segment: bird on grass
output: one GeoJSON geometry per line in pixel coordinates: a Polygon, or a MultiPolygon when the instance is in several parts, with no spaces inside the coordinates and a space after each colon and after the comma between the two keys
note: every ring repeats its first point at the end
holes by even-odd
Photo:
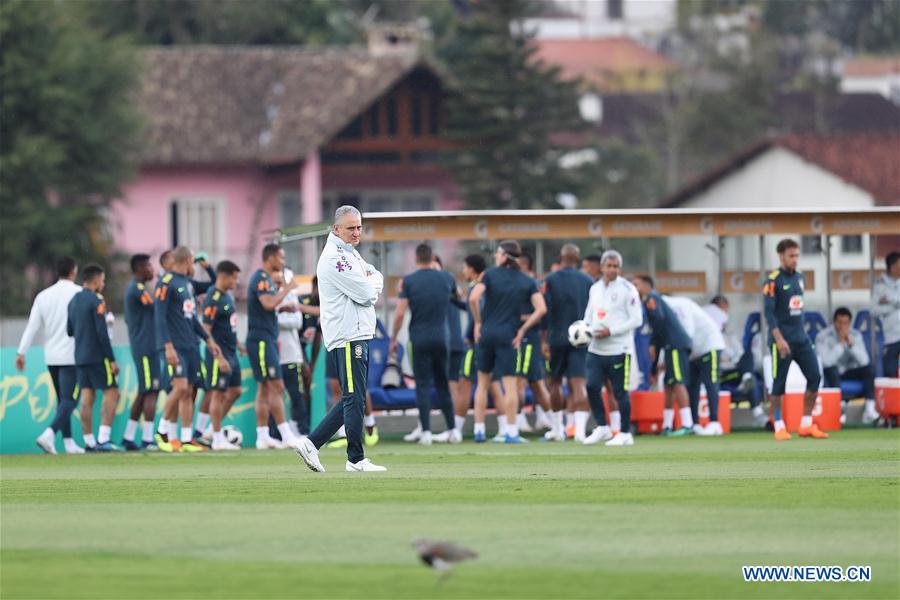
{"type": "Polygon", "coordinates": [[[451,572],[454,564],[467,560],[477,559],[478,555],[473,551],[452,542],[435,540],[424,538],[420,538],[413,541],[412,545],[423,563],[446,577],[451,572]]]}

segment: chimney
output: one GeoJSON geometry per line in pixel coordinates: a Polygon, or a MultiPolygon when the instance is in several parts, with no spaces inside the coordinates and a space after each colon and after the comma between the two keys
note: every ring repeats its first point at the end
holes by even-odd
{"type": "Polygon", "coordinates": [[[416,54],[421,43],[430,39],[431,35],[427,24],[415,23],[373,23],[367,29],[368,41],[368,51],[372,54],[377,56],[407,54],[416,54]]]}

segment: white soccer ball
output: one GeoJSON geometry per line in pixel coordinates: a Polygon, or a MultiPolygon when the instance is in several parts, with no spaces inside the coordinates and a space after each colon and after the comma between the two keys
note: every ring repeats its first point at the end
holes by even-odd
{"type": "Polygon", "coordinates": [[[225,438],[229,443],[239,446],[241,446],[243,441],[243,435],[240,429],[231,425],[227,425],[222,428],[222,432],[225,438]]]}
{"type": "Polygon", "coordinates": [[[586,346],[591,342],[592,336],[587,323],[583,319],[572,323],[568,329],[568,339],[570,344],[575,347],[582,347],[586,346]]]}

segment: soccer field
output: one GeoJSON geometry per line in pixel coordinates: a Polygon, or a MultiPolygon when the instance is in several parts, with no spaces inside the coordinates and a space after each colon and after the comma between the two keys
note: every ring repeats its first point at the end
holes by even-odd
{"type": "Polygon", "coordinates": [[[787,597],[841,597],[896,598],[900,595],[900,437],[896,431],[855,430],[838,433],[828,440],[775,443],[769,434],[745,433],[718,438],[639,438],[634,447],[614,449],[567,444],[415,446],[386,442],[367,452],[390,472],[361,475],[343,472],[343,451],[322,450],[326,474],[313,474],[289,451],[188,455],[137,454],[70,457],[30,456],[2,457],[2,598],[288,598],[787,597]],[[741,565],[871,565],[871,583],[744,583],[741,565]],[[419,563],[409,543],[416,537],[451,539],[479,552],[479,560],[461,565],[445,581],[419,563]]]}

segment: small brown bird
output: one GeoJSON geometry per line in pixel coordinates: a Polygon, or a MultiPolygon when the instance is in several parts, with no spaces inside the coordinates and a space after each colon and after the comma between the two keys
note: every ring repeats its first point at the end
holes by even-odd
{"type": "Polygon", "coordinates": [[[445,575],[449,573],[455,563],[477,558],[478,554],[471,550],[451,542],[421,538],[413,541],[413,547],[424,564],[445,575]]]}

